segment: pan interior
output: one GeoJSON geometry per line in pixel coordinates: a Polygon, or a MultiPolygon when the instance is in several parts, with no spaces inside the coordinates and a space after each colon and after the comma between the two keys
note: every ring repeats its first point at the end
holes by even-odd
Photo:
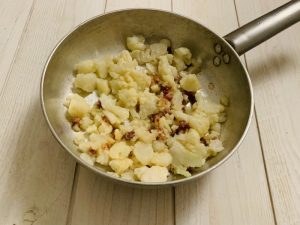
{"type": "MultiPolygon", "coordinates": [[[[212,99],[216,100],[221,96],[228,96],[230,100],[230,106],[227,110],[228,116],[227,122],[223,125],[222,137],[225,149],[224,151],[208,161],[206,165],[194,174],[201,174],[221,161],[233,150],[240,140],[247,126],[249,118],[251,114],[251,89],[247,74],[238,57],[223,39],[199,24],[183,17],[170,13],[153,10],[136,9],[116,12],[95,18],[80,26],[65,38],[55,50],[45,70],[42,97],[44,101],[44,108],[50,124],[55,135],[59,140],[67,149],[73,155],[80,161],[76,148],[72,142],[74,134],[65,116],[66,109],[63,105],[65,98],[70,94],[74,77],[72,71],[75,64],[83,60],[104,56],[108,54],[113,55],[125,49],[126,37],[135,34],[141,34],[145,36],[149,42],[153,42],[163,38],[167,38],[171,41],[174,48],[182,46],[188,47],[192,52],[194,56],[200,56],[203,60],[203,68],[199,76],[202,88],[207,92],[212,99]]],[[[101,174],[101,167],[99,171],[101,174]]]]}

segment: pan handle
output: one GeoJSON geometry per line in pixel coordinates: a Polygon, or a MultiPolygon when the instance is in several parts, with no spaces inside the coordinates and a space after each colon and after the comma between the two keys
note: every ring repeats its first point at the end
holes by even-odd
{"type": "Polygon", "coordinates": [[[236,51],[240,55],[241,55],[278,33],[292,25],[300,21],[300,0],[292,0],[286,4],[258,18],[251,22],[228,34],[224,38],[236,51]]]}

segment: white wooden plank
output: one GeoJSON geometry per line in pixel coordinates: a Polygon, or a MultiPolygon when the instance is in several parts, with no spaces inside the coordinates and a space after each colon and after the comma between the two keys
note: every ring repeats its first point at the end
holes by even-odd
{"type": "MultiPolygon", "coordinates": [[[[299,128],[300,124],[300,60],[300,46],[299,42],[300,38],[300,23],[283,32],[246,54],[248,68],[252,78],[255,93],[256,109],[263,149],[273,202],[276,219],[278,225],[296,225],[300,224],[300,174],[299,170],[300,160],[300,132],[299,128]]],[[[246,1],[238,0],[237,7],[240,23],[243,24],[285,3],[285,0],[246,1]]]]}
{"type": "Polygon", "coordinates": [[[115,10],[130,8],[154,8],[158,9],[171,10],[171,0],[161,0],[163,1],[155,0],[108,0],[107,3],[106,8],[106,12],[112,11],[115,10]]]}
{"type": "Polygon", "coordinates": [[[0,224],[52,224],[64,224],[66,220],[74,173],[75,163],[71,157],[61,149],[50,133],[40,110],[39,95],[39,86],[42,70],[49,53],[59,39],[73,26],[87,17],[92,16],[104,8],[105,2],[77,0],[57,0],[51,1],[41,0],[35,2],[30,19],[24,32],[12,67],[8,75],[7,80],[3,87],[0,99],[0,143],[1,147],[0,156],[0,224]]]}
{"type": "Polygon", "coordinates": [[[1,50],[0,59],[0,91],[5,82],[5,79],[11,65],[23,31],[26,24],[30,16],[33,5],[33,0],[24,1],[13,0],[9,1],[1,1],[0,4],[0,52],[1,50]]]}
{"type": "MultiPolygon", "coordinates": [[[[121,224],[140,225],[152,225],[156,224],[169,225],[174,225],[174,208],[173,190],[172,188],[147,190],[136,189],[115,184],[108,181],[82,167],[80,167],[78,171],[78,179],[76,191],[74,192],[73,207],[70,224],[75,225],[117,225],[121,224]]],[[[106,7],[107,11],[115,10],[125,8],[144,7],[156,8],[170,10],[171,8],[171,1],[148,1],[144,0],[126,1],[109,0],[106,7]]]]}
{"type": "MultiPolygon", "coordinates": [[[[177,187],[175,190],[176,224],[179,225],[221,225],[260,224],[274,224],[271,202],[270,201],[263,161],[255,119],[253,121],[246,139],[236,154],[223,165],[213,172],[197,182],[177,187]]],[[[173,7],[174,11],[191,17],[202,23],[221,35],[224,35],[237,27],[237,21],[235,11],[234,2],[230,0],[206,1],[192,1],[187,5],[185,1],[179,0],[173,0],[173,7]]]]}
{"type": "Polygon", "coordinates": [[[152,225],[156,224],[173,225],[174,223],[173,205],[174,205],[172,189],[138,189],[112,183],[107,180],[102,178],[83,167],[79,167],[78,174],[78,180],[70,224],[75,225],[97,225],[112,225],[127,224],[134,225],[138,224],[142,225],[147,224],[152,225]]]}

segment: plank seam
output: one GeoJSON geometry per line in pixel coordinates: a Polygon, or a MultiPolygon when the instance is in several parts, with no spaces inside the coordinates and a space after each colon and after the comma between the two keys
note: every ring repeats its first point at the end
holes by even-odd
{"type": "Polygon", "coordinates": [[[73,209],[74,207],[75,197],[77,190],[79,175],[80,168],[79,167],[78,163],[76,162],[74,174],[72,187],[71,192],[71,193],[68,205],[69,208],[68,209],[66,224],[67,225],[71,225],[72,219],[73,209]]]}
{"type": "MultiPolygon", "coordinates": [[[[273,216],[274,223],[275,225],[279,224],[277,222],[276,216],[274,203],[272,195],[271,187],[269,179],[268,171],[267,170],[265,157],[263,144],[262,141],[260,129],[259,124],[257,117],[257,113],[255,105],[254,106],[255,124],[257,129],[259,141],[259,145],[260,145],[263,163],[264,167],[265,175],[267,182],[268,191],[271,205],[273,216]]],[[[233,0],[237,19],[238,27],[241,27],[240,22],[240,20],[237,8],[236,0],[233,0]]],[[[247,69],[247,71],[249,71],[248,67],[246,54],[243,56],[245,61],[245,65],[247,69]]]]}
{"type": "Polygon", "coordinates": [[[1,90],[0,91],[0,100],[3,96],[4,90],[5,90],[11,73],[13,66],[16,60],[17,55],[18,55],[21,44],[22,43],[26,33],[27,28],[31,19],[32,14],[34,9],[35,4],[37,0],[33,0],[30,10],[23,28],[22,31],[22,33],[17,45],[16,49],[9,67],[9,69],[7,73],[5,78],[4,83],[1,90]]]}

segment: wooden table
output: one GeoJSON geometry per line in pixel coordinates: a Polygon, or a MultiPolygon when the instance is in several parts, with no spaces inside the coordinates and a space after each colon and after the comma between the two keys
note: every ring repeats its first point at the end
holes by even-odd
{"type": "Polygon", "coordinates": [[[299,23],[251,51],[243,57],[251,75],[255,93],[255,113],[248,135],[237,153],[222,166],[201,180],[173,188],[149,190],[133,189],[110,183],[77,164],[58,144],[51,134],[42,115],[39,97],[39,86],[42,70],[49,53],[60,38],[80,22],[93,16],[118,9],[136,7],[163,9],[186,15],[208,26],[220,35],[224,35],[232,30],[286,2],[285,0],[110,0],[8,0],[0,2],[0,166],[0,225],[19,225],[23,224],[56,225],[70,224],[75,225],[136,225],[176,225],[300,225],[300,27],[299,23]]]}

